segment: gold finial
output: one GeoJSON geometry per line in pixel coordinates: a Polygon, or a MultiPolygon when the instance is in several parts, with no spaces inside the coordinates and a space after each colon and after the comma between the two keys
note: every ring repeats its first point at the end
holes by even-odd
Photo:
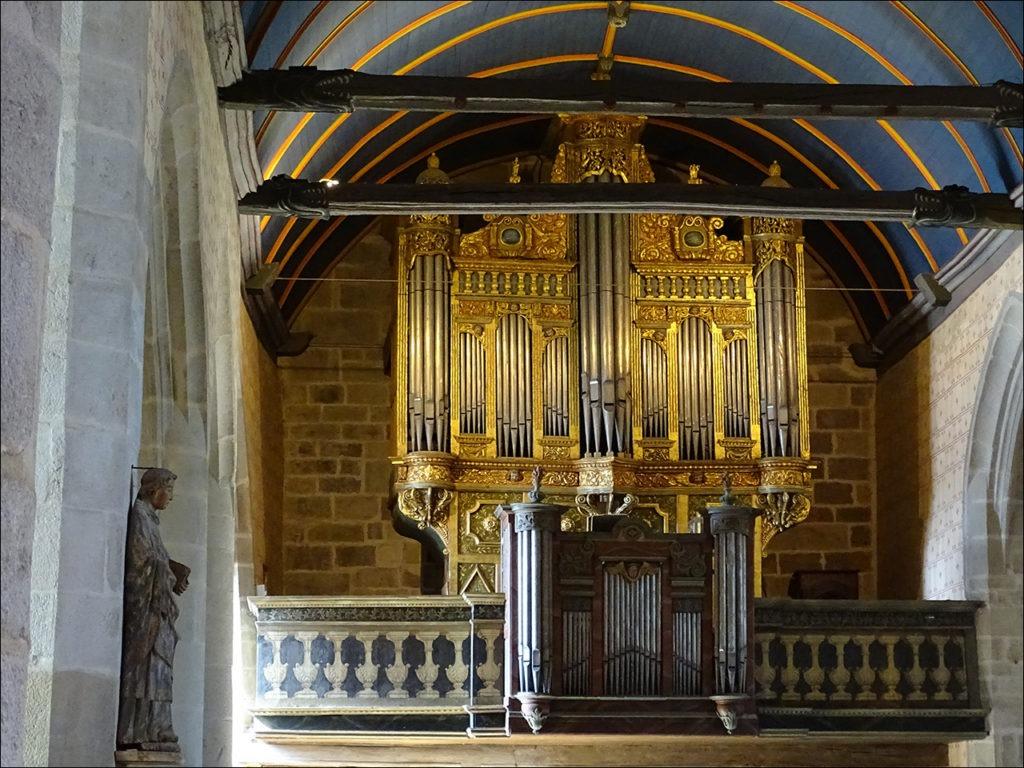
{"type": "Polygon", "coordinates": [[[592,81],[606,81],[611,80],[611,73],[614,62],[614,56],[599,54],[597,58],[597,62],[595,70],[591,75],[592,81]]]}
{"type": "Polygon", "coordinates": [[[690,164],[689,167],[689,173],[688,184],[699,184],[703,183],[699,176],[699,172],[700,166],[697,164],[690,164]]]}
{"type": "Polygon", "coordinates": [[[607,13],[608,24],[612,27],[618,29],[624,28],[627,24],[630,10],[630,2],[627,0],[611,0],[608,2],[607,13]]]}
{"type": "Polygon", "coordinates": [[[791,186],[781,177],[781,166],[777,161],[773,160],[769,166],[769,176],[762,182],[762,186],[769,187],[787,187],[791,186]]]}
{"type": "Polygon", "coordinates": [[[446,173],[440,168],[440,161],[436,153],[431,153],[427,160],[427,167],[416,177],[416,184],[445,184],[450,183],[450,179],[446,173]]]}
{"type": "Polygon", "coordinates": [[[508,183],[517,184],[521,182],[521,178],[519,174],[520,168],[520,161],[518,157],[515,157],[512,166],[511,172],[508,183]]]}

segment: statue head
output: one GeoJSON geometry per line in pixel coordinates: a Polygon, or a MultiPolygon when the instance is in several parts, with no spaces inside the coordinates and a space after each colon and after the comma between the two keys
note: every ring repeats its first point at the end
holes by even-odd
{"type": "Polygon", "coordinates": [[[155,509],[161,510],[166,508],[173,497],[173,486],[177,476],[169,470],[161,468],[149,468],[142,476],[137,498],[149,501],[155,509]]]}

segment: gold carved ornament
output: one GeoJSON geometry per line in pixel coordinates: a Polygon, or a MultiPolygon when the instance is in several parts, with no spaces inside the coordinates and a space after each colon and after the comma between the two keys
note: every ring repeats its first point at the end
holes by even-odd
{"type": "Polygon", "coordinates": [[[427,488],[407,488],[400,491],[398,495],[399,510],[405,516],[416,523],[419,529],[431,528],[437,532],[444,544],[444,554],[448,554],[450,545],[447,526],[449,508],[453,498],[453,492],[445,488],[425,487],[427,488]]]}
{"type": "Polygon", "coordinates": [[[563,261],[568,257],[568,216],[563,214],[496,215],[488,214],[483,217],[489,223],[479,230],[462,236],[460,240],[459,261],[477,261],[511,259],[563,261]]]}
{"type": "Polygon", "coordinates": [[[803,521],[808,517],[810,510],[810,501],[804,494],[781,491],[780,492],[761,494],[757,494],[757,506],[762,509],[761,524],[762,533],[761,537],[762,553],[766,550],[768,543],[778,533],[803,521]]]}

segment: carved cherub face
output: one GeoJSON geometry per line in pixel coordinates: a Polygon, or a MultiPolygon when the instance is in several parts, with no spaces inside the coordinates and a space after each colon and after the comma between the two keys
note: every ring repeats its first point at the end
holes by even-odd
{"type": "Polygon", "coordinates": [[[162,510],[166,508],[173,499],[173,482],[159,487],[153,492],[152,501],[153,507],[158,510],[162,510]]]}

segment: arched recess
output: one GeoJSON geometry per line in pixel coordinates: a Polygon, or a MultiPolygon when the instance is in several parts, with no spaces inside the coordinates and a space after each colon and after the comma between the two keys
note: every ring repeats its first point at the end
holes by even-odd
{"type": "Polygon", "coordinates": [[[209,144],[197,99],[195,79],[187,59],[181,56],[172,67],[162,112],[152,192],[153,227],[146,286],[142,419],[138,465],[167,467],[176,473],[175,499],[161,519],[162,536],[171,556],[192,568],[189,590],[180,598],[179,639],[175,658],[173,718],[187,764],[218,765],[231,763],[233,701],[232,667],[245,644],[238,642],[235,617],[239,587],[238,566],[251,565],[251,550],[236,546],[236,531],[249,528],[236,486],[244,474],[244,456],[238,455],[236,436],[241,430],[239,406],[237,276],[224,266],[224,234],[203,214],[205,149],[209,144]]]}
{"type": "Polygon", "coordinates": [[[1021,607],[1024,596],[1024,553],[1022,549],[1022,502],[1024,474],[1024,296],[1019,292],[1008,295],[994,325],[972,419],[965,478],[963,539],[965,593],[968,598],[985,602],[978,619],[978,650],[983,699],[991,707],[989,739],[967,745],[962,758],[967,765],[1024,765],[1020,716],[1022,705],[1021,649],[1022,645],[1021,607]]]}
{"type": "Polygon", "coordinates": [[[161,121],[155,172],[151,257],[147,269],[143,374],[143,413],[138,465],[167,467],[177,474],[174,503],[161,516],[162,537],[171,557],[191,567],[190,590],[178,600],[181,610],[177,628],[180,638],[175,655],[173,717],[186,760],[202,760],[205,661],[206,597],[208,592],[207,545],[209,450],[206,365],[206,327],[197,200],[194,188],[198,184],[196,118],[192,73],[186,64],[178,63],[172,71],[161,121]]]}

